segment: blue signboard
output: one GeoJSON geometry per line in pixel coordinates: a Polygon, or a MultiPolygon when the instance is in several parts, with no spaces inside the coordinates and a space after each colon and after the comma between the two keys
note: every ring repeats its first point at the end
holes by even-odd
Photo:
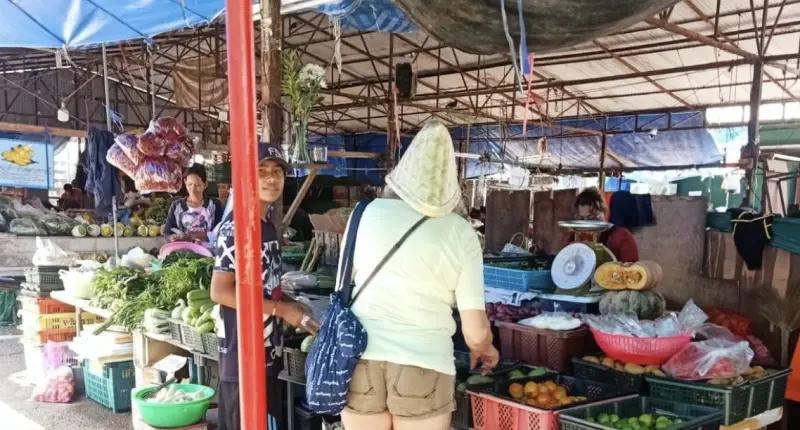
{"type": "Polygon", "coordinates": [[[37,189],[50,189],[54,187],[54,177],[53,146],[45,142],[14,139],[0,138],[0,186],[37,189]]]}

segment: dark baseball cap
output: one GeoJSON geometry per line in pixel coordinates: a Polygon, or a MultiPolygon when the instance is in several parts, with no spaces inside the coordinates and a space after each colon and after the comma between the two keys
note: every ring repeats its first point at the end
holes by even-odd
{"type": "Polygon", "coordinates": [[[285,173],[288,173],[290,169],[290,165],[284,158],[282,150],[278,147],[272,144],[264,143],[260,143],[258,146],[258,153],[259,165],[266,161],[270,161],[271,160],[276,162],[283,168],[285,173]]]}

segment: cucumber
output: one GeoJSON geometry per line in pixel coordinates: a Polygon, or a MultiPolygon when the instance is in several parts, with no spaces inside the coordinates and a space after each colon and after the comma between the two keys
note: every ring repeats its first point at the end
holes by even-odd
{"type": "Polygon", "coordinates": [[[185,323],[189,323],[188,322],[191,317],[192,308],[188,307],[187,307],[182,311],[181,318],[185,323]]]}
{"type": "Polygon", "coordinates": [[[198,327],[197,328],[198,333],[202,334],[209,333],[213,330],[214,330],[214,325],[213,321],[211,321],[203,324],[198,327]]]}
{"type": "Polygon", "coordinates": [[[213,302],[210,302],[203,304],[200,308],[203,313],[208,312],[209,310],[213,309],[214,305],[214,303],[213,302]]]}
{"type": "Polygon", "coordinates": [[[191,291],[187,294],[187,298],[190,302],[195,301],[199,301],[210,300],[210,293],[206,290],[199,289],[191,291]]]}
{"type": "Polygon", "coordinates": [[[205,299],[207,300],[191,300],[188,302],[190,307],[193,308],[200,309],[205,305],[210,303],[213,307],[214,302],[209,299],[205,299]]]}

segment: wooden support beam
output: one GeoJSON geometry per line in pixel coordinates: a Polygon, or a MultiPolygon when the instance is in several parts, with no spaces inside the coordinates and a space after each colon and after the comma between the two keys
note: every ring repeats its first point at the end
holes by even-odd
{"type": "Polygon", "coordinates": [[[46,132],[53,136],[83,138],[88,138],[88,132],[84,130],[76,130],[60,128],[56,128],[34,125],[0,122],[0,130],[4,131],[13,132],[38,134],[46,132]]]}
{"type": "Polygon", "coordinates": [[[331,157],[349,158],[360,159],[378,159],[383,155],[379,153],[365,152],[341,151],[328,151],[328,156],[331,157]]]}
{"type": "Polygon", "coordinates": [[[324,168],[329,166],[312,165],[304,166],[309,172],[290,207],[284,216],[281,228],[283,230],[289,226],[300,205],[304,199],[310,188],[320,169],[324,168]]]}

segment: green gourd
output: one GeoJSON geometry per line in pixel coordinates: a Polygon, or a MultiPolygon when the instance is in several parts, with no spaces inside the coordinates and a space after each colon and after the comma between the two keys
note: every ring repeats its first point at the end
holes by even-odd
{"type": "Polygon", "coordinates": [[[661,294],[653,290],[644,291],[626,290],[619,291],[609,291],[605,293],[599,305],[600,314],[621,313],[631,312],[641,319],[652,320],[661,316],[665,310],[666,306],[665,300],[661,294]]]}

